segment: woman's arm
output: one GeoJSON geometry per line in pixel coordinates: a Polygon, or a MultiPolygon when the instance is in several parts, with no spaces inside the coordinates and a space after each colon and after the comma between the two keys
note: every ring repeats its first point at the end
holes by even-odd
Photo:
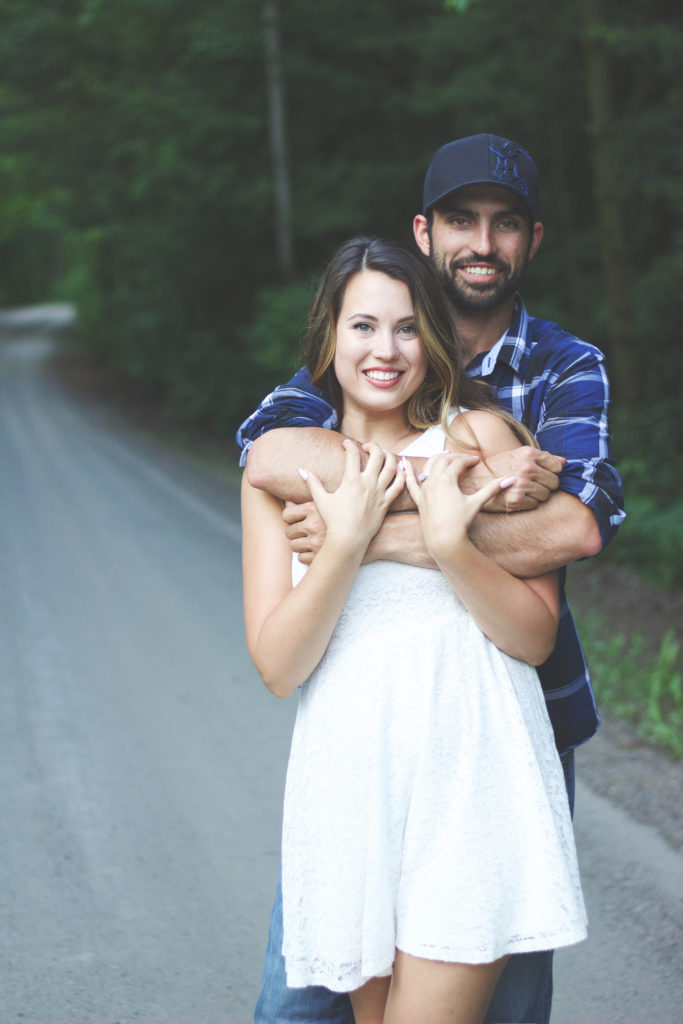
{"type": "Polygon", "coordinates": [[[308,678],[323,656],[371,537],[377,532],[388,507],[405,480],[402,469],[397,472],[395,459],[385,456],[377,446],[372,447],[366,468],[361,472],[357,448],[349,443],[346,449],[346,468],[341,485],[330,495],[312,472],[307,476],[310,489],[326,524],[325,540],[313,564],[295,589],[291,585],[291,551],[280,520],[282,506],[278,500],[250,485],[245,474],[242,490],[244,606],[247,641],[250,654],[265,684],[276,696],[286,697],[308,678]]]}
{"type": "MultiPolygon", "coordinates": [[[[530,580],[521,580],[511,575],[476,548],[469,535],[469,527],[485,502],[500,489],[501,481],[494,481],[473,495],[463,494],[458,481],[469,463],[469,457],[453,453],[445,453],[430,458],[426,470],[428,477],[420,488],[410,466],[407,473],[407,484],[418,506],[427,549],[484,633],[502,650],[516,658],[537,666],[546,660],[554,647],[559,617],[559,603],[556,575],[552,573],[530,580]]],[[[504,422],[492,413],[478,412],[465,414],[477,437],[484,461],[489,455],[517,445],[514,436],[504,422]]]]}

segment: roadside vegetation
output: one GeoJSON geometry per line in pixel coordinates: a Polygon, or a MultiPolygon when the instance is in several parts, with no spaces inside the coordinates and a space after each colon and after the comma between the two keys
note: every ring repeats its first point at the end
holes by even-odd
{"type": "Polygon", "coordinates": [[[654,654],[644,635],[638,632],[628,636],[620,632],[609,635],[597,611],[579,618],[578,624],[600,706],[629,721],[643,739],[677,757],[683,758],[683,690],[681,670],[681,649],[673,629],[668,629],[654,654]]]}

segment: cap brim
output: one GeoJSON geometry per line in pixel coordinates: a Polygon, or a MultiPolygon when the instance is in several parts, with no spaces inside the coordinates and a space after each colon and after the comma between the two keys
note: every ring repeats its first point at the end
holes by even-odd
{"type": "Polygon", "coordinates": [[[423,215],[426,216],[429,210],[448,196],[467,187],[478,185],[484,185],[496,188],[504,189],[512,194],[524,204],[535,220],[540,220],[540,212],[534,204],[524,197],[515,189],[504,182],[496,181],[491,181],[490,178],[482,178],[478,177],[461,183],[454,188],[446,190],[431,201],[423,210],[423,215]]]}

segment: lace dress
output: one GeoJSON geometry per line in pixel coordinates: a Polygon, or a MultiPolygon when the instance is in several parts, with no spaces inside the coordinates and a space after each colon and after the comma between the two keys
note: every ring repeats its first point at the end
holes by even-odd
{"type": "MultiPolygon", "coordinates": [[[[469,963],[490,962],[506,954],[561,947],[586,936],[586,920],[563,774],[536,670],[502,653],[486,639],[440,572],[388,562],[361,566],[323,660],[301,688],[286,782],[283,834],[284,951],[288,986],[322,985],[334,991],[351,991],[372,977],[390,974],[396,948],[422,958],[469,963]]],[[[445,446],[442,430],[432,427],[405,451],[412,455],[432,454],[445,446]]],[[[304,573],[299,563],[293,562],[294,583],[304,573]]]]}

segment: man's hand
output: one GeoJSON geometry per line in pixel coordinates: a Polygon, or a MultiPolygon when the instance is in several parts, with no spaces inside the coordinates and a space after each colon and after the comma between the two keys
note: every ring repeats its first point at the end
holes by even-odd
{"type": "Polygon", "coordinates": [[[515,512],[532,510],[548,500],[552,492],[558,489],[559,482],[558,477],[567,459],[527,446],[487,456],[486,463],[480,462],[460,479],[462,490],[467,493],[474,493],[495,478],[515,477],[517,482],[508,489],[497,493],[482,509],[486,512],[515,512]],[[490,474],[485,471],[487,466],[492,470],[490,474]]]}
{"type": "Polygon", "coordinates": [[[298,555],[298,559],[302,564],[310,565],[321,547],[325,536],[326,528],[314,502],[309,501],[299,504],[287,503],[282,514],[282,519],[285,525],[285,532],[293,552],[298,555]]]}

